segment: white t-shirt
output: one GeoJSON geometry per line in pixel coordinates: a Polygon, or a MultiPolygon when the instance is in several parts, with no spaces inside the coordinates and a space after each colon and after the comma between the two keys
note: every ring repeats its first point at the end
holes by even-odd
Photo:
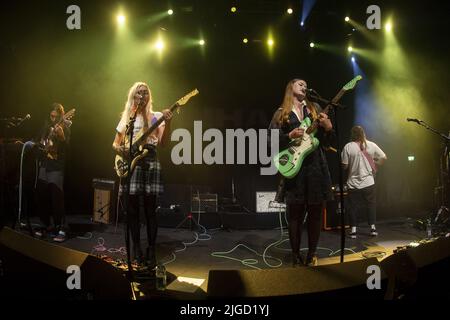
{"type": "MultiPolygon", "coordinates": [[[[373,171],[368,160],[361,150],[358,142],[351,142],[346,144],[343,150],[342,149],[341,160],[342,164],[348,165],[348,175],[347,184],[350,189],[362,189],[375,184],[373,171]]],[[[367,153],[374,159],[386,159],[385,153],[373,142],[366,140],[367,144],[367,153]]]]}
{"type": "MultiPolygon", "coordinates": [[[[144,119],[142,115],[143,114],[138,114],[135,121],[134,125],[133,136],[136,137],[137,133],[143,128],[144,124],[144,119]]],[[[147,137],[146,143],[151,144],[156,146],[158,143],[158,139],[156,135],[156,130],[151,133],[152,134],[147,137]]],[[[156,122],[159,118],[163,116],[164,115],[160,112],[154,112],[151,120],[148,121],[149,125],[149,127],[156,122]]],[[[116,128],[116,131],[120,133],[124,133],[126,128],[127,122],[122,119],[116,128]]],[[[161,127],[165,126],[165,122],[163,120],[159,126],[160,127],[161,127]]]]}

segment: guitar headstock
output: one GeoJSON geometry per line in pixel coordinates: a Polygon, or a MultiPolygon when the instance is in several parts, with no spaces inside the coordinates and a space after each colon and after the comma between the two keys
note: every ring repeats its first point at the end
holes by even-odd
{"type": "Polygon", "coordinates": [[[70,110],[64,114],[63,118],[65,119],[63,120],[70,120],[74,117],[76,109],[72,109],[70,110]]]}
{"type": "Polygon", "coordinates": [[[357,82],[362,79],[362,76],[360,75],[358,75],[350,81],[345,85],[344,86],[342,89],[345,91],[347,91],[353,89],[356,85],[357,82]]]}
{"type": "Polygon", "coordinates": [[[185,104],[189,101],[189,99],[198,94],[199,94],[199,91],[196,89],[194,89],[194,90],[184,96],[175,103],[179,106],[181,106],[185,104]]]}

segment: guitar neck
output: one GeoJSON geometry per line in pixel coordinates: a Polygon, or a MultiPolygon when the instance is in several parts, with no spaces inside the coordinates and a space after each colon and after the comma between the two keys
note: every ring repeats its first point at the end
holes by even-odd
{"type": "MultiPolygon", "coordinates": [[[[142,144],[153,131],[164,121],[164,117],[162,115],[152,126],[147,129],[139,139],[137,139],[135,143],[132,144],[135,145],[133,144],[139,145],[142,144]]],[[[177,102],[170,107],[170,111],[172,112],[176,110],[179,106],[177,102]]]]}
{"type": "MultiPolygon", "coordinates": [[[[322,113],[328,114],[329,113],[331,109],[333,104],[337,103],[342,97],[344,95],[345,91],[344,89],[341,89],[338,93],[325,108],[325,109],[322,110],[322,113]]],[[[308,133],[310,133],[317,129],[319,122],[317,118],[308,129],[308,133]]]]}

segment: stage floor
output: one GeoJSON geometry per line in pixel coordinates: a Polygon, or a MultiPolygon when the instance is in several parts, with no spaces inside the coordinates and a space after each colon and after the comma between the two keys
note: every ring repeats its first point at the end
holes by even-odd
{"type": "MultiPolygon", "coordinates": [[[[187,292],[192,291],[193,286],[183,287],[179,281],[174,281],[178,276],[203,280],[196,291],[196,295],[207,292],[208,274],[209,270],[216,269],[226,270],[249,269],[291,268],[291,257],[287,229],[278,227],[270,230],[205,229],[195,230],[160,227],[158,231],[157,244],[157,258],[159,262],[164,263],[169,274],[168,289],[187,292]]],[[[378,237],[369,237],[369,228],[365,226],[358,227],[358,239],[345,238],[345,262],[375,256],[380,260],[392,254],[397,247],[406,245],[413,241],[425,238],[425,232],[414,227],[415,220],[408,218],[397,218],[393,220],[384,220],[377,223],[378,237]]],[[[124,233],[124,226],[121,222],[117,226],[93,223],[90,216],[67,216],[67,222],[70,228],[69,238],[60,245],[98,256],[108,256],[116,260],[121,259],[126,260],[124,233]]],[[[335,229],[330,231],[322,231],[318,249],[319,265],[338,263],[340,259],[340,231],[335,229]]],[[[146,237],[145,226],[141,226],[142,248],[145,249],[146,237]]],[[[302,241],[302,250],[306,255],[307,235],[304,231],[302,241]]],[[[38,222],[32,218],[32,225],[38,222]]]]}

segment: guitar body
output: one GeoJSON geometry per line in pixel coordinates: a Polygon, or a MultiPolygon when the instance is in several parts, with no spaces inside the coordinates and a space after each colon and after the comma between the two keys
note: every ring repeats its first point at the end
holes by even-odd
{"type": "MultiPolygon", "coordinates": [[[[315,150],[319,145],[319,140],[314,136],[317,131],[319,122],[317,120],[313,122],[312,122],[309,116],[300,123],[300,128],[304,129],[304,134],[301,138],[295,139],[291,141],[288,148],[277,154],[274,158],[275,165],[279,172],[285,177],[290,179],[296,176],[300,170],[300,169],[305,158],[315,150]]],[[[358,75],[346,84],[345,84],[335,97],[330,102],[322,112],[328,114],[331,106],[337,103],[346,91],[353,89],[357,85],[355,84],[363,78],[359,75],[358,75]]]]}
{"type": "MultiPolygon", "coordinates": [[[[51,127],[50,131],[48,135],[45,139],[41,139],[39,146],[40,152],[45,155],[48,159],[57,160],[58,160],[57,153],[57,148],[55,144],[53,139],[55,139],[55,126],[51,127]]],[[[71,123],[70,120],[74,117],[76,109],[72,109],[70,110],[64,114],[62,118],[56,125],[66,125],[70,127],[71,123]],[[69,124],[65,123],[69,120],[69,124]]]]}
{"type": "Polygon", "coordinates": [[[119,178],[123,178],[127,177],[129,172],[133,172],[136,166],[138,161],[143,158],[149,153],[148,149],[142,148],[141,147],[137,154],[133,155],[133,159],[131,162],[131,168],[128,167],[128,162],[125,158],[120,155],[116,155],[115,160],[115,171],[119,178]]]}
{"type": "Polygon", "coordinates": [[[300,127],[305,130],[304,134],[301,138],[295,139],[291,142],[287,148],[279,153],[275,156],[274,161],[276,167],[280,173],[285,177],[290,179],[296,176],[300,170],[304,159],[316,149],[318,148],[319,144],[319,140],[314,136],[314,132],[310,134],[306,133],[307,128],[312,124],[310,118],[306,118],[301,122],[300,127]]]}

